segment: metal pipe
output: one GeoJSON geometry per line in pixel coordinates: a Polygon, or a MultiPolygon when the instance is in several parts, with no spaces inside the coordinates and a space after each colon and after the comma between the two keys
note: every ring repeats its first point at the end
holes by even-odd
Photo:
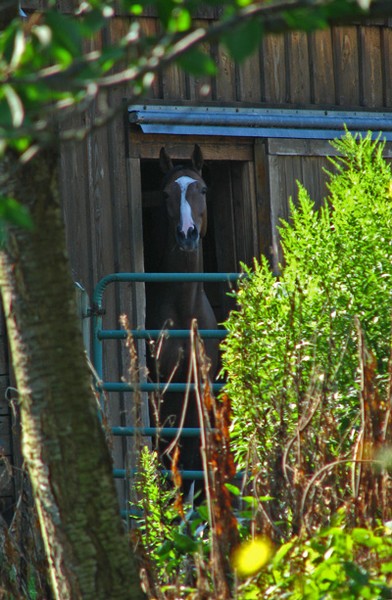
{"type": "MultiPolygon", "coordinates": [[[[170,329],[158,330],[138,330],[132,329],[130,332],[135,339],[157,339],[163,335],[169,338],[178,338],[185,339],[189,337],[191,332],[187,329],[183,330],[170,329]]],[[[98,330],[97,335],[99,340],[115,339],[120,340],[127,338],[128,332],[124,330],[98,330]]],[[[211,330],[201,329],[197,331],[203,339],[224,339],[227,335],[227,330],[221,330],[213,329],[211,330]]]]}
{"type": "MultiPolygon", "coordinates": [[[[202,480],[204,477],[204,471],[197,471],[180,471],[183,480],[202,480]]],[[[113,469],[113,474],[114,478],[120,479],[124,479],[130,475],[135,475],[137,471],[133,470],[130,472],[125,469],[113,469]]],[[[162,469],[160,471],[163,476],[170,478],[172,478],[172,474],[170,470],[166,470],[162,469]]]]}
{"type": "Polygon", "coordinates": [[[102,295],[107,285],[114,282],[143,282],[147,283],[162,282],[235,282],[239,279],[247,276],[243,273],[116,273],[105,276],[100,280],[95,288],[93,296],[93,301],[94,305],[100,306],[102,301],[102,295]]]}
{"type": "MultiPolygon", "coordinates": [[[[164,427],[160,428],[154,427],[126,427],[116,426],[112,428],[112,434],[119,437],[139,435],[144,436],[155,436],[157,435],[170,438],[174,438],[178,435],[179,429],[175,427],[164,427]]],[[[181,429],[180,433],[181,437],[191,438],[200,436],[201,429],[198,427],[190,428],[192,427],[186,427],[181,429]]]]}
{"type": "Polygon", "coordinates": [[[245,273],[113,273],[102,278],[95,287],[92,298],[93,336],[93,363],[99,377],[101,380],[103,377],[103,353],[102,342],[104,338],[102,335],[102,318],[103,308],[102,303],[104,291],[109,284],[118,282],[119,283],[139,282],[143,283],[166,282],[222,282],[233,283],[247,276],[245,273]]]}
{"type": "MultiPolygon", "coordinates": [[[[204,477],[204,471],[198,471],[194,470],[192,471],[180,471],[183,480],[202,480],[204,477]]],[[[113,469],[113,474],[114,478],[120,479],[124,479],[130,476],[133,476],[137,474],[137,470],[135,469],[130,470],[115,468],[117,469],[113,469]]],[[[234,475],[233,480],[243,480],[245,473],[240,471],[234,475]]],[[[163,469],[160,471],[163,476],[170,478],[172,478],[172,471],[163,469]]]]}
{"type": "MultiPolygon", "coordinates": [[[[100,389],[109,392],[132,392],[136,390],[148,392],[152,392],[156,391],[161,392],[178,392],[183,393],[188,390],[193,391],[195,390],[195,384],[191,383],[149,383],[131,384],[123,382],[103,382],[98,385],[98,389],[100,389]]],[[[224,383],[215,383],[211,383],[211,387],[214,392],[218,392],[224,387],[224,383]]]]}

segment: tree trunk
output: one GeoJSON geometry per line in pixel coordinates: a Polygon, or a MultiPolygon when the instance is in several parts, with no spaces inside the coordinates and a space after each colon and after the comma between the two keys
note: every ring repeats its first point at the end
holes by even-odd
{"type": "MultiPolygon", "coordinates": [[[[33,231],[10,226],[5,246],[0,253],[0,284],[21,408],[23,454],[31,480],[48,561],[51,583],[55,598],[63,600],[81,598],[85,600],[143,598],[136,565],[122,526],[112,473],[111,458],[98,417],[96,401],[93,392],[76,311],[75,293],[65,248],[65,237],[58,195],[58,157],[54,147],[44,151],[10,178],[0,191],[11,195],[30,209],[34,224],[33,231]]],[[[1,179],[15,167],[15,160],[9,155],[0,164],[1,179]]]]}

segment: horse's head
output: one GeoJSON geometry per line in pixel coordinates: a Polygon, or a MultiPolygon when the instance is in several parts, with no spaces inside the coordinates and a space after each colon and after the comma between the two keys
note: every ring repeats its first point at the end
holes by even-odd
{"type": "Polygon", "coordinates": [[[174,167],[171,158],[163,147],[160,152],[160,164],[165,176],[163,184],[163,194],[170,224],[172,225],[177,245],[180,250],[191,252],[198,248],[200,239],[205,235],[207,227],[206,185],[201,174],[203,163],[203,158],[199,146],[195,145],[192,157],[192,166],[188,167],[178,166],[174,167]]]}

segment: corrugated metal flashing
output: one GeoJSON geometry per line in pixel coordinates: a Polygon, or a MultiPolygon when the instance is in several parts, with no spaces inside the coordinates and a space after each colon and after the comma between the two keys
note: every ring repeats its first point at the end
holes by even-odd
{"type": "Polygon", "coordinates": [[[381,132],[384,139],[392,142],[392,112],[316,110],[290,109],[211,107],[172,106],[152,105],[129,106],[129,123],[139,125],[144,133],[159,134],[188,135],[243,137],[291,138],[296,139],[332,139],[344,135],[344,125],[352,132],[366,133],[372,131],[375,137],[381,132]]]}

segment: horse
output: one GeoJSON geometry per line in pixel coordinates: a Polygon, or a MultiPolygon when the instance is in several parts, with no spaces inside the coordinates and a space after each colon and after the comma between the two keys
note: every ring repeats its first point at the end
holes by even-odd
{"type": "MultiPolygon", "coordinates": [[[[162,225],[165,229],[164,246],[161,250],[160,272],[177,273],[192,273],[203,272],[203,257],[202,240],[207,230],[207,204],[206,200],[207,186],[202,176],[203,158],[200,147],[196,144],[194,148],[189,166],[174,165],[169,155],[163,147],[160,152],[160,167],[164,174],[162,185],[163,210],[162,225]]],[[[199,329],[217,329],[217,323],[214,312],[205,292],[203,282],[187,282],[170,281],[150,284],[147,294],[146,321],[148,329],[190,329],[192,320],[196,318],[199,329]]],[[[161,344],[159,353],[150,364],[150,373],[154,380],[186,383],[191,355],[190,340],[169,337],[161,344]]],[[[165,392],[160,408],[159,420],[161,426],[176,427],[180,424],[184,401],[184,393],[165,392]]],[[[184,438],[181,443],[181,451],[180,464],[184,469],[201,470],[200,441],[196,438],[184,438]]],[[[210,377],[214,377],[218,367],[218,341],[213,339],[205,340],[205,349],[210,361],[210,377]]],[[[183,427],[199,427],[199,422],[196,401],[192,394],[189,399],[183,427]]],[[[166,449],[169,444],[164,442],[159,445],[161,451],[166,449]]]]}

